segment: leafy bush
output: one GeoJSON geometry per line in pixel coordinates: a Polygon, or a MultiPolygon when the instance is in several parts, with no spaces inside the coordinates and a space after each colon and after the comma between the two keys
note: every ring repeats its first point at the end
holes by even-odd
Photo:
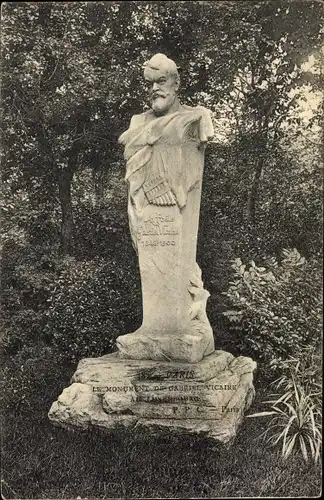
{"type": "Polygon", "coordinates": [[[65,268],[53,288],[49,302],[49,308],[47,314],[47,324],[44,331],[48,341],[57,346],[61,354],[75,360],[87,356],[97,356],[108,352],[114,348],[114,341],[118,335],[133,331],[139,326],[141,318],[141,310],[139,277],[134,266],[115,260],[108,262],[102,259],[98,259],[86,262],[79,262],[72,258],[65,260],[65,268]]]}
{"type": "Polygon", "coordinates": [[[261,435],[270,445],[275,446],[280,444],[283,458],[287,459],[293,452],[300,452],[306,462],[310,456],[315,462],[319,461],[322,439],[322,430],[321,423],[322,419],[321,404],[321,389],[320,385],[321,369],[320,354],[312,349],[306,349],[303,356],[298,360],[294,358],[281,363],[281,368],[285,373],[272,384],[280,392],[272,395],[273,399],[264,402],[271,409],[255,414],[249,415],[249,417],[272,417],[266,429],[261,435]]]}
{"type": "Polygon", "coordinates": [[[127,200],[117,200],[113,199],[102,204],[93,206],[90,202],[83,202],[74,207],[74,220],[75,224],[74,233],[74,244],[73,255],[79,260],[88,260],[98,258],[110,258],[122,251],[127,251],[131,259],[134,258],[134,252],[132,248],[127,216],[127,200]]]}
{"type": "Polygon", "coordinates": [[[308,262],[295,250],[283,250],[283,258],[279,264],[275,258],[268,258],[265,263],[266,267],[257,267],[253,260],[248,267],[240,259],[236,259],[232,266],[234,270],[234,280],[225,294],[229,300],[231,308],[223,313],[230,321],[237,325],[237,339],[241,344],[243,349],[260,361],[259,366],[263,374],[270,375],[280,368],[280,363],[307,345],[318,346],[321,338],[321,273],[318,265],[313,262],[308,262]]]}
{"type": "Polygon", "coordinates": [[[23,346],[19,352],[13,355],[3,357],[1,366],[0,399],[1,407],[4,413],[9,415],[28,414],[39,421],[46,414],[50,406],[60,393],[65,385],[67,385],[76,366],[71,363],[67,363],[67,360],[59,357],[56,350],[39,342],[36,346],[23,346]]]}
{"type": "Polygon", "coordinates": [[[42,332],[46,319],[45,313],[48,307],[47,301],[50,295],[50,289],[62,269],[57,247],[37,246],[32,247],[24,244],[18,243],[13,240],[7,240],[3,248],[2,261],[2,308],[1,317],[2,329],[1,346],[5,351],[13,355],[24,346],[31,346],[41,340],[42,332]]]}
{"type": "MultiPolygon", "coordinates": [[[[81,262],[73,258],[65,258],[60,254],[58,246],[35,245],[31,246],[25,242],[6,241],[3,249],[2,264],[2,310],[0,319],[2,330],[0,342],[5,353],[15,354],[25,347],[32,347],[45,341],[57,345],[60,355],[75,358],[85,355],[95,355],[111,349],[114,338],[120,334],[135,330],[141,318],[141,302],[139,274],[136,262],[136,257],[129,238],[128,243],[119,235],[114,244],[105,234],[102,238],[102,248],[106,247],[106,258],[81,262]]],[[[115,227],[113,222],[111,230],[115,227]]]]}

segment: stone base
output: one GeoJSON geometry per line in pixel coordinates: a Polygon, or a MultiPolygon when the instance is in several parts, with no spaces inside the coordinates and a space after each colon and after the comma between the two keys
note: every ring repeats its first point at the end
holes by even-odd
{"type": "Polygon", "coordinates": [[[121,358],[128,359],[163,361],[173,361],[185,363],[197,363],[205,357],[214,352],[214,339],[212,330],[209,325],[205,325],[194,321],[190,331],[178,333],[178,335],[165,333],[163,335],[154,333],[147,331],[142,327],[133,333],[122,335],[117,338],[117,345],[121,358]],[[195,322],[198,326],[195,329],[195,322]]]}
{"type": "Polygon", "coordinates": [[[49,418],[53,423],[66,427],[86,429],[93,425],[109,429],[121,425],[128,427],[142,426],[157,429],[166,428],[184,433],[198,434],[226,443],[233,438],[243,418],[244,412],[250,405],[254,397],[253,372],[257,364],[248,357],[235,357],[224,351],[215,351],[196,364],[186,363],[122,359],[117,352],[97,358],[89,358],[81,360],[71,381],[72,385],[63,390],[57,401],[53,403],[49,413],[49,418]]]}

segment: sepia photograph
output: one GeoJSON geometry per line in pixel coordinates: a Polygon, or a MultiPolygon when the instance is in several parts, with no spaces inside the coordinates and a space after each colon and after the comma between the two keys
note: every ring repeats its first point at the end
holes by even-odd
{"type": "Polygon", "coordinates": [[[322,493],[323,223],[324,106],[324,0],[280,0],[160,1],[95,1],[3,2],[1,9],[1,338],[1,494],[3,499],[92,500],[127,499],[320,498],[322,493]]]}

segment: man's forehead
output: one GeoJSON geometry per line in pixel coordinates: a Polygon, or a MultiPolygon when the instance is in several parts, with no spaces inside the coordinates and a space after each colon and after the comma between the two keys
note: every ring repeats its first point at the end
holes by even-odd
{"type": "Polygon", "coordinates": [[[168,78],[170,75],[169,71],[166,69],[162,68],[158,69],[154,69],[146,67],[144,71],[144,78],[153,81],[155,81],[163,77],[164,77],[168,78]]]}

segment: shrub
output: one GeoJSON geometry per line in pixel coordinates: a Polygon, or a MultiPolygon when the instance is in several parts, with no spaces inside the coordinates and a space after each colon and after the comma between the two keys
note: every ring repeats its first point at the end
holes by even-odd
{"type": "Polygon", "coordinates": [[[50,406],[60,393],[67,384],[76,367],[58,356],[56,351],[50,347],[40,343],[31,347],[24,346],[17,354],[3,357],[1,366],[0,401],[4,414],[8,414],[8,418],[12,418],[15,414],[27,413],[36,420],[45,416],[50,406]]]}
{"type": "Polygon", "coordinates": [[[45,328],[46,339],[56,346],[61,353],[74,360],[84,357],[101,355],[114,349],[114,342],[117,336],[134,330],[139,326],[141,317],[141,310],[139,277],[131,262],[127,265],[123,262],[115,260],[108,261],[101,259],[83,262],[79,262],[72,258],[65,260],[65,267],[53,289],[49,301],[49,308],[47,314],[47,324],[45,328]]]}
{"type": "Polygon", "coordinates": [[[280,392],[272,395],[272,399],[264,402],[270,408],[266,411],[250,415],[249,417],[271,417],[266,429],[261,435],[271,446],[281,445],[283,459],[287,459],[294,451],[301,453],[306,462],[311,457],[316,463],[320,457],[322,438],[322,431],[321,393],[320,380],[321,372],[320,353],[308,348],[301,355],[300,359],[293,358],[281,363],[283,375],[271,384],[280,392]]]}
{"type": "Polygon", "coordinates": [[[130,257],[134,257],[128,225],[127,214],[127,199],[123,205],[117,200],[108,200],[104,204],[94,206],[88,202],[81,203],[74,208],[74,220],[75,224],[74,233],[74,244],[73,255],[80,260],[87,260],[99,258],[112,258],[120,252],[127,252],[130,257]]]}
{"type": "Polygon", "coordinates": [[[50,289],[62,269],[57,247],[39,246],[30,247],[12,240],[7,240],[4,245],[2,259],[2,304],[1,321],[3,329],[1,344],[6,353],[14,354],[24,346],[31,346],[41,340],[42,332],[46,319],[45,315],[48,305],[47,301],[50,295],[50,289]]]}
{"type": "Polygon", "coordinates": [[[280,363],[290,356],[297,354],[299,350],[308,345],[318,346],[321,338],[321,275],[318,263],[308,262],[295,250],[283,250],[283,259],[279,264],[275,258],[267,259],[265,267],[258,267],[252,260],[249,266],[244,265],[240,259],[236,259],[232,266],[234,270],[234,280],[225,294],[229,300],[231,308],[223,313],[231,321],[237,325],[237,339],[245,350],[260,361],[259,365],[263,373],[270,376],[280,368],[280,363]]]}

